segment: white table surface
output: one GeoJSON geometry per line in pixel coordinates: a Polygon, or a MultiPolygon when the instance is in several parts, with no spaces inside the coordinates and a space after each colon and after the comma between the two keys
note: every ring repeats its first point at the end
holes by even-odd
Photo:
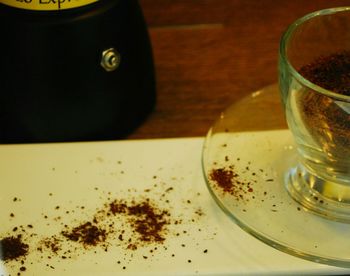
{"type": "MultiPolygon", "coordinates": [[[[167,200],[166,207],[174,217],[181,219],[182,223],[178,225],[169,225],[169,231],[163,244],[148,246],[132,251],[120,245],[112,245],[106,253],[101,248],[85,250],[84,254],[78,254],[71,259],[63,260],[59,257],[48,259],[37,252],[30,253],[25,260],[26,271],[20,275],[117,275],[121,274],[138,275],[276,275],[287,274],[291,275],[312,274],[317,275],[328,274],[350,274],[350,270],[323,265],[304,260],[281,252],[265,244],[246,233],[231,221],[216,204],[209,194],[202,174],[201,163],[201,153],[204,138],[185,138],[177,139],[122,141],[28,145],[0,145],[0,219],[0,237],[6,236],[14,226],[32,224],[37,237],[58,233],[62,227],[60,223],[52,221],[48,224],[43,217],[44,212],[51,218],[60,214],[54,207],[60,205],[62,211],[84,204],[84,211],[71,214],[66,220],[75,221],[89,217],[93,211],[104,203],[107,197],[116,198],[136,198],[145,195],[145,189],[151,189],[147,194],[153,201],[165,204],[161,199],[163,192],[171,187],[172,191],[166,193],[167,200]],[[12,212],[16,215],[13,219],[8,215],[12,212]],[[197,214],[200,209],[203,215],[197,214]],[[19,198],[14,203],[14,197],[19,198]]],[[[10,262],[1,266],[0,274],[16,275],[21,265],[16,262],[10,262]]]]}

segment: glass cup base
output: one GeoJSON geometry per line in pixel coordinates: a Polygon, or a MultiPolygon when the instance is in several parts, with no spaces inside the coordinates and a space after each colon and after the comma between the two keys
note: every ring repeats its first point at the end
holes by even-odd
{"type": "Polygon", "coordinates": [[[311,173],[300,164],[288,171],[286,175],[285,184],[287,190],[293,199],[302,205],[308,210],[316,214],[331,220],[347,223],[350,223],[350,187],[338,184],[321,178],[311,173]]]}

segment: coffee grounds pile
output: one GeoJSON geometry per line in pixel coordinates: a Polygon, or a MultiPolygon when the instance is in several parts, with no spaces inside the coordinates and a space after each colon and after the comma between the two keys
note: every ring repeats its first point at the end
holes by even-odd
{"type": "Polygon", "coordinates": [[[248,197],[246,196],[254,191],[252,186],[254,181],[248,181],[242,180],[240,176],[236,173],[233,165],[229,165],[231,166],[225,167],[215,168],[210,171],[209,176],[210,180],[214,182],[217,187],[221,189],[223,193],[226,193],[232,196],[237,200],[244,200],[249,201],[251,196],[248,197]]]}
{"type": "Polygon", "coordinates": [[[75,227],[70,231],[62,231],[61,234],[65,237],[72,241],[81,243],[85,247],[91,246],[95,246],[101,243],[105,242],[106,238],[107,238],[107,234],[106,230],[102,229],[101,229],[96,225],[95,225],[91,222],[87,222],[75,227]]]}
{"type": "Polygon", "coordinates": [[[238,191],[235,188],[235,180],[238,176],[232,169],[226,168],[219,168],[217,169],[213,169],[210,174],[210,179],[216,182],[216,183],[224,192],[232,194],[234,194],[238,191]]]}
{"type": "MultiPolygon", "coordinates": [[[[166,225],[171,223],[169,219],[170,215],[169,211],[165,210],[161,210],[153,205],[149,200],[144,200],[146,201],[140,203],[136,203],[129,205],[124,201],[118,201],[116,200],[109,204],[110,210],[113,215],[120,214],[126,215],[129,217],[128,221],[130,225],[139,236],[139,241],[148,243],[152,242],[161,243],[165,240],[166,229],[166,225]]],[[[129,248],[134,248],[134,246],[129,246],[129,248]]]]}
{"type": "Polygon", "coordinates": [[[12,236],[8,237],[6,237],[0,240],[0,260],[7,262],[7,261],[16,260],[22,257],[25,257],[28,253],[29,248],[28,244],[27,244],[22,241],[22,237],[23,236],[19,235],[15,237],[12,236]]]}
{"type": "MultiPolygon", "coordinates": [[[[322,94],[310,90],[305,93],[300,93],[298,101],[301,106],[301,115],[303,120],[307,127],[309,132],[313,137],[321,146],[328,155],[333,158],[344,156],[344,154],[350,154],[350,116],[349,112],[344,110],[336,101],[322,94]]],[[[300,74],[312,82],[322,87],[337,93],[350,96],[350,51],[343,51],[329,56],[318,58],[313,62],[304,66],[299,70],[300,74]]]]}
{"type": "MultiPolygon", "coordinates": [[[[106,252],[111,244],[112,240],[117,238],[118,244],[125,249],[135,250],[139,247],[143,247],[152,244],[160,244],[164,242],[168,231],[167,227],[171,222],[171,215],[169,211],[161,208],[154,203],[152,203],[150,199],[146,198],[138,201],[134,199],[129,202],[123,199],[116,199],[108,203],[104,204],[103,208],[97,210],[91,221],[83,222],[77,226],[73,227],[66,225],[64,230],[59,234],[70,241],[80,244],[86,249],[98,246],[103,248],[106,252]]],[[[62,249],[61,245],[64,239],[56,236],[46,240],[44,244],[46,248],[54,250],[56,254],[62,249]]],[[[66,258],[70,258],[71,253],[78,250],[78,248],[71,248],[70,252],[65,251],[63,254],[66,258]]]]}

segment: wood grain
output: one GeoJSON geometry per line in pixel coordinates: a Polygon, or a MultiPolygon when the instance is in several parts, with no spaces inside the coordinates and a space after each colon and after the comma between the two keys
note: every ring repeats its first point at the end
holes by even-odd
{"type": "MultiPolygon", "coordinates": [[[[233,103],[237,102],[252,92],[277,82],[278,78],[277,66],[279,41],[282,34],[288,25],[298,18],[310,12],[325,8],[349,5],[349,0],[315,0],[311,1],[299,0],[180,0],[141,0],[140,2],[148,26],[153,49],[157,80],[157,104],[155,110],[137,130],[127,138],[132,139],[164,138],[177,137],[204,136],[221,111],[233,103]]],[[[248,116],[254,121],[254,112],[248,111],[241,114],[243,119],[248,116]]],[[[275,105],[270,105],[273,110],[275,105]]]]}

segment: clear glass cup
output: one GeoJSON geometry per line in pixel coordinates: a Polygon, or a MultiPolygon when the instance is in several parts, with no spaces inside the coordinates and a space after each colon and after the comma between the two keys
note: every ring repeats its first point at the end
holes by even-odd
{"type": "MultiPolygon", "coordinates": [[[[340,7],[313,12],[299,19],[288,27],[281,40],[279,56],[279,80],[281,95],[288,125],[292,133],[298,149],[299,157],[299,164],[287,172],[285,181],[286,187],[291,196],[309,210],[323,216],[333,220],[350,223],[350,107],[349,82],[344,82],[348,92],[324,87],[319,81],[329,85],[333,78],[342,74],[342,80],[350,78],[350,68],[345,66],[346,72],[336,70],[345,59],[350,57],[350,7],[340,7]]],[[[338,79],[334,87],[341,86],[338,79]]]]}

